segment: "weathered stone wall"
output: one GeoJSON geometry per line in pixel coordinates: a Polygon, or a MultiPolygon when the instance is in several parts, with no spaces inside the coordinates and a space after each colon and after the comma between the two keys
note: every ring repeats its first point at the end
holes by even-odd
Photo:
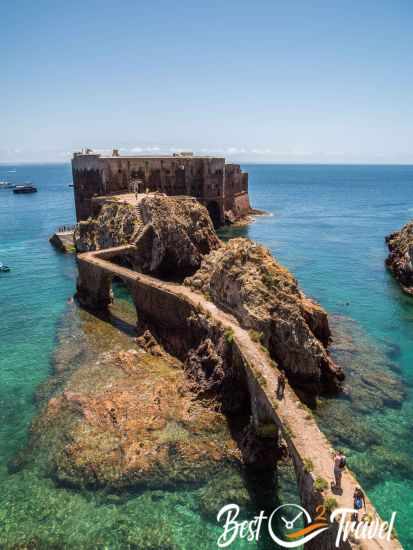
{"type": "Polygon", "coordinates": [[[225,164],[225,187],[226,191],[225,200],[225,210],[232,213],[235,218],[241,218],[249,214],[251,210],[248,194],[248,174],[243,172],[238,164],[225,164]]]}
{"type": "Polygon", "coordinates": [[[236,194],[233,198],[233,205],[231,210],[234,214],[236,218],[241,218],[247,215],[251,212],[251,207],[250,205],[248,192],[243,191],[236,194]]]}
{"type": "Polygon", "coordinates": [[[103,167],[99,155],[90,155],[76,156],[72,162],[72,171],[74,187],[74,195],[77,220],[85,220],[91,215],[92,209],[91,201],[92,197],[106,194],[106,190],[104,186],[103,173],[103,167]]]}
{"type": "Polygon", "coordinates": [[[90,154],[76,154],[72,161],[72,165],[77,221],[87,219],[92,213],[91,197],[133,192],[159,191],[171,196],[186,195],[195,197],[207,207],[216,226],[222,224],[225,218],[225,210],[231,210],[235,205],[237,212],[248,213],[234,203],[235,195],[242,192],[248,193],[248,179],[238,165],[226,165],[223,158],[183,156],[159,157],[106,157],[90,154]]]}

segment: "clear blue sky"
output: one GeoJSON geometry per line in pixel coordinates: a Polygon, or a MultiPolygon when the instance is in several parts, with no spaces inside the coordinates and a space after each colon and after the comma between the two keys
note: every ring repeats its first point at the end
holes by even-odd
{"type": "Polygon", "coordinates": [[[148,1],[15,0],[1,4],[0,109],[0,161],[43,160],[66,160],[72,151],[88,145],[99,150],[119,146],[125,153],[182,149],[223,154],[242,161],[307,162],[413,162],[413,0],[294,0],[148,1]]]}

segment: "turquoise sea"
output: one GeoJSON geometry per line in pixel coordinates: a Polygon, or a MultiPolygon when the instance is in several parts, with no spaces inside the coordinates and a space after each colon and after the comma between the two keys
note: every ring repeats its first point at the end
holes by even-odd
{"type": "MultiPolygon", "coordinates": [[[[413,166],[248,165],[243,167],[250,174],[250,195],[253,206],[267,211],[272,215],[257,218],[250,226],[224,232],[226,236],[245,235],[267,246],[297,277],[304,291],[319,301],[330,313],[336,341],[342,338],[351,343],[351,351],[333,347],[334,358],[348,369],[348,383],[354,387],[354,398],[322,399],[317,414],[321,425],[335,445],[344,448],[350,464],[382,515],[386,517],[397,511],[397,531],[405,548],[413,548],[413,443],[413,299],[404,295],[384,267],[386,252],[384,237],[413,218],[413,166]],[[401,403],[395,399],[375,400],[375,395],[393,379],[404,386],[405,396],[401,403]]],[[[18,183],[31,179],[40,191],[33,195],[14,195],[10,190],[0,190],[0,261],[11,267],[11,273],[0,273],[0,548],[215,548],[216,527],[197,512],[197,491],[187,490],[164,493],[161,502],[148,492],[117,499],[56,487],[51,479],[45,479],[30,467],[14,473],[8,466],[18,450],[25,447],[29,426],[38,406],[34,397],[38,386],[47,379],[60,342],[71,331],[73,312],[67,301],[75,289],[75,266],[72,257],[59,254],[48,244],[48,238],[59,225],[75,222],[70,165],[0,165],[0,179],[18,183]],[[155,525],[169,537],[157,546],[126,542],[134,527],[140,524],[155,525]]]]}

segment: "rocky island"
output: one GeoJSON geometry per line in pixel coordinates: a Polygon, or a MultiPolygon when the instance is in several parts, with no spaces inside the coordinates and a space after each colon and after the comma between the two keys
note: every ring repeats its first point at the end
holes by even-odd
{"type": "Polygon", "coordinates": [[[393,274],[400,284],[403,291],[409,295],[413,295],[413,220],[404,226],[401,230],[393,233],[386,237],[386,241],[390,252],[385,264],[393,274]]]}
{"type": "MultiPolygon", "coordinates": [[[[320,503],[329,508],[351,506],[354,489],[359,484],[350,471],[343,473],[343,493],[333,493],[331,486],[331,446],[319,428],[308,406],[315,407],[318,396],[342,391],[344,370],[334,362],[329,352],[331,333],[326,311],[304,294],[292,274],[264,247],[242,237],[223,242],[217,236],[210,210],[195,198],[148,191],[92,196],[80,207],[89,209],[89,216],[80,217],[74,236],[78,265],[77,300],[89,315],[113,323],[113,284],[122,284],[129,293],[136,316],[128,329],[136,333],[133,348],[118,350],[110,345],[52,386],[33,426],[30,447],[35,456],[47,456],[43,463],[44,472],[62,486],[120,491],[185,486],[198,487],[210,480],[199,500],[205,516],[214,517],[217,504],[209,500],[215,486],[234,473],[253,469],[271,477],[287,455],[293,464],[300,501],[312,515],[320,503]],[[288,379],[281,399],[276,392],[281,371],[288,379]]],[[[332,548],[337,526],[333,523],[330,530],[317,539],[317,547],[332,548]]],[[[385,548],[399,548],[396,540],[385,548]]],[[[373,540],[368,548],[379,548],[373,540]]]]}

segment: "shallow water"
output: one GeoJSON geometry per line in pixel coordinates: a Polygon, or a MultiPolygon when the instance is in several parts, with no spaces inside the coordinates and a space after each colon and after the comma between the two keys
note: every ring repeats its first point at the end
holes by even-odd
{"type": "MultiPolygon", "coordinates": [[[[413,346],[413,300],[403,295],[384,267],[385,249],[384,236],[398,228],[412,216],[413,198],[413,167],[268,166],[252,165],[245,168],[250,172],[250,189],[253,206],[272,212],[272,217],[260,217],[247,228],[231,230],[231,234],[245,234],[269,247],[276,256],[295,273],[305,291],[319,300],[330,313],[340,316],[334,324],[338,342],[341,333],[354,344],[354,353],[346,354],[339,349],[334,350],[337,360],[344,362],[350,374],[365,365],[368,373],[383,372],[402,377],[407,394],[401,408],[377,407],[371,398],[360,395],[355,405],[347,400],[324,400],[319,410],[319,419],[335,445],[343,445],[353,468],[381,513],[386,516],[393,510],[398,512],[397,530],[405,547],[412,547],[413,480],[411,467],[413,404],[411,393],[413,346]],[[356,418],[363,429],[353,433],[349,428],[356,418]]],[[[1,496],[0,545],[31,541],[39,547],[97,548],[150,547],[158,539],[158,547],[175,548],[214,547],[218,531],[215,522],[207,520],[199,511],[199,493],[195,490],[145,492],[127,497],[59,489],[32,467],[10,476],[6,463],[27,441],[27,431],[36,408],[33,396],[39,386],[50,375],[52,361],[68,361],[67,356],[56,355],[59,335],[70,341],[74,332],[67,299],[74,291],[75,273],[73,258],[56,253],[46,241],[59,224],[71,224],[74,219],[70,166],[65,165],[0,167],[0,180],[20,181],[33,180],[40,190],[36,195],[14,195],[8,190],[0,190],[0,261],[13,268],[9,274],[0,274],[0,464],[1,496]],[[155,538],[144,539],[153,524],[157,527],[155,538]]],[[[281,500],[295,498],[287,473],[281,500]]],[[[88,359],[85,354],[69,357],[74,362],[88,359]]],[[[71,348],[77,349],[78,339],[71,348]]]]}

